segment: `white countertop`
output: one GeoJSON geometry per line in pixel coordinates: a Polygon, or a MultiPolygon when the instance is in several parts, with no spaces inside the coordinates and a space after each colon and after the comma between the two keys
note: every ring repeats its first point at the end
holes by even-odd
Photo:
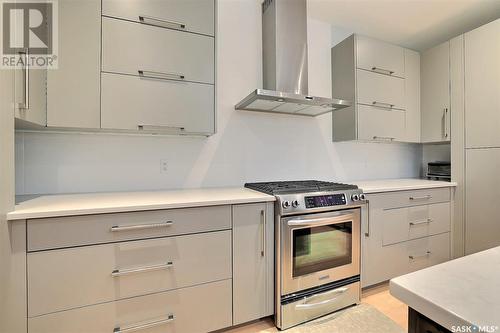
{"type": "Polygon", "coordinates": [[[350,183],[358,185],[362,189],[364,193],[370,193],[387,192],[394,191],[411,190],[431,188],[452,187],[458,186],[453,182],[439,181],[420,179],[385,179],[383,180],[352,181],[350,183]]]}
{"type": "MultiPolygon", "coordinates": [[[[390,283],[390,290],[391,294],[405,303],[412,308],[450,330],[453,325],[500,326],[500,247],[474,254],[392,279],[390,283]]],[[[498,327],[495,331],[499,331],[498,327]]]]}
{"type": "MultiPolygon", "coordinates": [[[[269,195],[248,189],[243,188],[221,188],[187,189],[160,191],[128,192],[94,193],[30,196],[23,196],[13,212],[8,213],[7,218],[12,220],[81,215],[123,212],[178,208],[219,205],[271,201],[275,201],[274,196],[269,195]]],[[[371,193],[417,189],[456,186],[455,183],[414,179],[389,179],[385,180],[357,181],[349,182],[359,186],[366,193],[371,193]]]]}
{"type": "Polygon", "coordinates": [[[233,204],[259,202],[274,201],[276,197],[244,188],[208,188],[204,189],[189,189],[162,191],[132,192],[100,193],[53,195],[45,195],[30,198],[21,202],[15,207],[15,211],[7,214],[7,220],[14,220],[66,216],[109,213],[151,210],[233,204]]]}

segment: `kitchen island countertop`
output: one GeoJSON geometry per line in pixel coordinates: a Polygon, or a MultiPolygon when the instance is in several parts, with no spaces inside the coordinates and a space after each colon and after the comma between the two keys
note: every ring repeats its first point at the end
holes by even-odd
{"type": "Polygon", "coordinates": [[[463,257],[421,270],[395,278],[390,281],[390,291],[392,295],[406,304],[411,308],[451,331],[457,331],[457,327],[469,327],[472,332],[500,332],[500,246],[488,250],[463,257]],[[480,330],[485,327],[489,330],[480,330]]]}

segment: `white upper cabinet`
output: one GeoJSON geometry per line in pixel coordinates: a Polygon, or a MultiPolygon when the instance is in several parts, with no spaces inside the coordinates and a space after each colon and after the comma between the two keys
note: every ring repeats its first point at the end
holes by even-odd
{"type": "Polygon", "coordinates": [[[378,40],[363,36],[357,36],[357,67],[360,68],[380,73],[405,78],[404,48],[378,40]]]}
{"type": "Polygon", "coordinates": [[[419,142],[420,134],[420,66],[420,58],[419,53],[363,36],[353,35],[332,48],[332,96],[353,101],[353,106],[332,112],[333,130],[333,141],[359,140],[396,142],[419,142]]]}
{"type": "Polygon", "coordinates": [[[214,0],[116,0],[102,0],[103,11],[103,15],[113,17],[134,21],[146,24],[192,32],[214,36],[215,26],[215,5],[214,0]]]}
{"type": "Polygon", "coordinates": [[[500,26],[500,19],[492,22],[465,34],[465,143],[467,148],[488,147],[500,147],[500,26]]]}
{"type": "Polygon", "coordinates": [[[449,141],[451,137],[451,121],[450,96],[450,42],[445,42],[422,53],[421,78],[421,115],[422,119],[421,132],[421,142],[440,142],[449,141]]]}
{"type": "MultiPolygon", "coordinates": [[[[14,70],[15,74],[15,118],[33,124],[45,127],[47,122],[46,95],[46,85],[47,69],[40,69],[30,68],[30,66],[24,66],[23,68],[14,70]]],[[[27,124],[18,124],[23,128],[27,124]]]]}
{"type": "Polygon", "coordinates": [[[389,76],[383,75],[358,69],[357,72],[357,100],[359,104],[371,105],[380,107],[393,108],[404,110],[405,108],[405,80],[400,78],[393,78],[389,76]]]}
{"type": "Polygon", "coordinates": [[[179,31],[138,24],[132,22],[103,17],[102,22],[103,26],[102,41],[103,54],[102,67],[103,71],[124,74],[137,75],[141,72],[146,73],[152,72],[170,79],[181,79],[187,81],[214,84],[214,39],[209,37],[196,34],[187,34],[179,31]]]}
{"type": "Polygon", "coordinates": [[[101,27],[101,0],[93,0],[77,1],[71,0],[58,0],[59,20],[58,24],[59,44],[58,69],[48,71],[47,80],[47,127],[57,127],[98,129],[100,125],[100,49],[101,27]]]}

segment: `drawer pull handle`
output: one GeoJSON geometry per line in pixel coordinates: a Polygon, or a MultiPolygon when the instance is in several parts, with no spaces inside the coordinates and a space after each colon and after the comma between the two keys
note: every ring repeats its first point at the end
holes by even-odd
{"type": "Polygon", "coordinates": [[[412,226],[416,226],[425,224],[429,224],[434,221],[433,220],[429,218],[429,219],[424,220],[420,221],[410,222],[409,225],[412,226]]]}
{"type": "Polygon", "coordinates": [[[372,105],[376,106],[381,107],[392,109],[395,105],[393,104],[382,102],[374,101],[373,100],[372,105]]]}
{"type": "Polygon", "coordinates": [[[168,269],[173,267],[173,262],[168,262],[164,264],[163,264],[148,266],[135,268],[123,269],[116,269],[112,271],[111,276],[114,277],[118,277],[131,274],[140,273],[159,270],[168,269]]]}
{"type": "Polygon", "coordinates": [[[185,80],[185,74],[175,73],[159,72],[155,71],[139,70],[138,71],[139,76],[146,78],[161,79],[170,80],[181,81],[185,80]]]}
{"type": "Polygon", "coordinates": [[[372,71],[378,72],[384,74],[390,75],[394,74],[394,71],[373,66],[372,69],[372,71]]]}
{"type": "Polygon", "coordinates": [[[427,257],[431,254],[431,251],[426,251],[426,253],[422,255],[411,255],[410,254],[409,259],[413,260],[418,258],[427,257]]]}
{"type": "Polygon", "coordinates": [[[30,80],[29,82],[30,77],[29,73],[30,71],[28,61],[29,63],[29,50],[27,47],[24,51],[17,53],[21,56],[24,56],[23,70],[24,74],[24,87],[23,102],[17,104],[17,108],[24,110],[29,110],[30,108],[30,80]]]}
{"type": "Polygon", "coordinates": [[[342,287],[320,294],[316,294],[304,298],[304,302],[305,303],[296,305],[295,308],[299,310],[302,309],[308,309],[320,307],[326,305],[335,301],[343,294],[349,290],[350,288],[346,287],[342,287]],[[330,294],[336,295],[335,296],[329,299],[315,303],[308,303],[308,301],[318,297],[321,296],[329,295],[330,294]]]}
{"type": "Polygon", "coordinates": [[[160,18],[142,15],[139,15],[139,19],[140,23],[152,25],[162,27],[172,28],[176,29],[185,30],[187,26],[183,23],[178,22],[169,20],[162,19],[160,18]]]}
{"type": "Polygon", "coordinates": [[[417,197],[409,197],[409,200],[413,201],[428,200],[429,200],[433,197],[430,195],[425,195],[427,196],[417,197]]]}
{"type": "Polygon", "coordinates": [[[153,229],[157,228],[168,227],[173,225],[173,221],[167,221],[165,222],[148,224],[132,225],[122,226],[116,225],[118,226],[112,226],[110,230],[111,232],[128,231],[136,230],[149,229],[153,229]]]}
{"type": "Polygon", "coordinates": [[[391,141],[391,142],[395,140],[395,138],[393,137],[376,136],[373,136],[373,139],[376,140],[384,140],[391,141]]]}
{"type": "Polygon", "coordinates": [[[121,328],[120,326],[114,328],[113,333],[126,333],[133,332],[150,328],[166,324],[171,322],[175,319],[173,314],[170,314],[166,319],[158,320],[150,322],[121,328]]]}

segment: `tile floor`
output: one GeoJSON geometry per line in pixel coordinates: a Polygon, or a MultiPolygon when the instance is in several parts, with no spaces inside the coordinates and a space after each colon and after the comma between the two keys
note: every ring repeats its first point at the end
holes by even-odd
{"type": "MultiPolygon", "coordinates": [[[[407,317],[408,309],[406,305],[390,295],[388,285],[387,283],[363,290],[362,297],[362,303],[366,303],[373,306],[390,318],[406,330],[407,328],[407,317]]],[[[225,331],[223,333],[272,333],[279,332],[274,326],[271,318],[267,318],[242,326],[225,331]]]]}

